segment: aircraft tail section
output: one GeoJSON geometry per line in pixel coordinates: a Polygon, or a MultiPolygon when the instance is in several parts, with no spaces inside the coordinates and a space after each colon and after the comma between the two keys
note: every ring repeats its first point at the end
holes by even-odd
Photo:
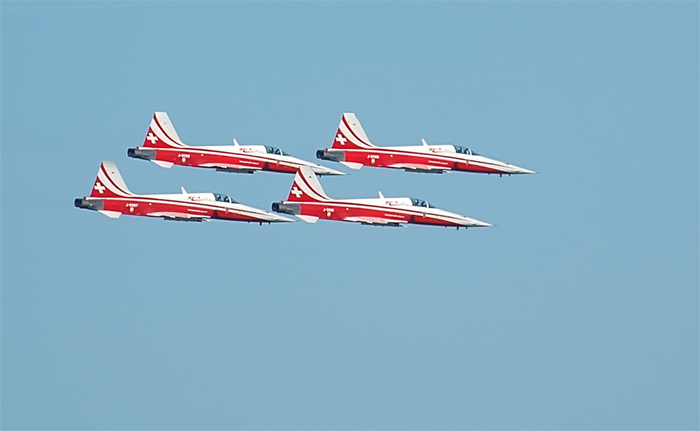
{"type": "Polygon", "coordinates": [[[123,197],[133,195],[133,193],[129,191],[115,163],[111,161],[103,161],[100,167],[90,195],[90,197],[123,197]]]}
{"type": "Polygon", "coordinates": [[[303,165],[295,175],[295,178],[287,200],[291,202],[316,202],[330,200],[323,189],[316,175],[310,167],[303,165]]]}
{"type": "Polygon", "coordinates": [[[166,112],[155,112],[142,147],[151,148],[186,147],[179,137],[166,112]]]}
{"type": "Polygon", "coordinates": [[[332,148],[341,149],[362,149],[375,147],[369,140],[359,121],[354,113],[344,113],[342,117],[336,134],[333,143],[332,148]]]}

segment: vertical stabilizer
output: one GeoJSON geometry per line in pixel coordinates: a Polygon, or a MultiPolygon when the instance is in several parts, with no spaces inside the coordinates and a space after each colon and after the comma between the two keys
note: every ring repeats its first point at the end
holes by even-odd
{"type": "Polygon", "coordinates": [[[330,199],[325,193],[316,175],[310,167],[303,165],[295,175],[295,178],[287,200],[292,202],[325,201],[330,199]]]}
{"type": "Polygon", "coordinates": [[[185,147],[186,145],[182,142],[170,120],[168,114],[164,112],[155,112],[142,147],[152,148],[185,147]]]}
{"type": "Polygon", "coordinates": [[[333,143],[332,148],[341,149],[349,149],[372,148],[374,146],[369,140],[357,117],[352,113],[345,113],[342,117],[336,134],[333,143]]]}
{"type": "Polygon", "coordinates": [[[90,197],[121,197],[133,195],[129,190],[126,185],[115,163],[111,161],[103,161],[98,171],[97,177],[91,191],[90,197]]]}

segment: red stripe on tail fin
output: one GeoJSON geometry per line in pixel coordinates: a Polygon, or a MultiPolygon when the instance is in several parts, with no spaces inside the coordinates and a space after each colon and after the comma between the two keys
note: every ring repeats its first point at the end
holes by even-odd
{"type": "Polygon", "coordinates": [[[331,148],[342,149],[359,149],[372,148],[374,146],[369,140],[357,117],[352,113],[345,113],[342,117],[331,148]]]}
{"type": "Polygon", "coordinates": [[[143,147],[150,148],[176,148],[186,146],[180,139],[166,112],[155,112],[143,144],[143,147]]]}
{"type": "Polygon", "coordinates": [[[295,174],[295,178],[287,200],[293,202],[317,202],[331,200],[325,193],[316,175],[310,167],[302,166],[299,171],[295,174]]]}
{"type": "Polygon", "coordinates": [[[114,162],[108,161],[103,161],[99,169],[97,176],[90,194],[90,197],[100,197],[104,198],[109,197],[121,197],[133,195],[129,190],[124,182],[122,177],[114,162]]]}

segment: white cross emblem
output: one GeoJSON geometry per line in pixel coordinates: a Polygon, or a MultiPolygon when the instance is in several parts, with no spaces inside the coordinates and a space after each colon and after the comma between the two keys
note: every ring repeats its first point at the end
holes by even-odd
{"type": "Polygon", "coordinates": [[[151,141],[152,144],[155,144],[158,140],[158,138],[152,133],[149,132],[149,133],[146,138],[147,140],[151,141]]]}
{"type": "Polygon", "coordinates": [[[291,192],[293,194],[298,198],[303,194],[301,190],[300,190],[295,186],[294,186],[291,192]]]}
{"type": "Polygon", "coordinates": [[[340,143],[340,145],[344,145],[347,140],[345,137],[344,137],[339,133],[338,132],[336,139],[334,140],[340,143]]]}
{"type": "Polygon", "coordinates": [[[106,188],[98,181],[95,185],[94,188],[96,190],[101,194],[103,194],[103,193],[106,188]]]}

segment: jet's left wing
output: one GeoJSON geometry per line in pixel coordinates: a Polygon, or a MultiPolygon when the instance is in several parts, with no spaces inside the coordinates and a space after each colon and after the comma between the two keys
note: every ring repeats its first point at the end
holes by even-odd
{"type": "Polygon", "coordinates": [[[414,163],[402,163],[398,164],[387,165],[390,168],[403,169],[408,172],[433,173],[442,173],[449,169],[446,167],[440,167],[431,165],[414,163]]]}
{"type": "Polygon", "coordinates": [[[181,212],[154,212],[146,215],[153,217],[161,217],[167,220],[181,221],[200,222],[211,219],[207,216],[197,215],[181,212]]]}
{"type": "Polygon", "coordinates": [[[221,163],[208,163],[200,165],[201,167],[210,168],[214,168],[218,171],[230,172],[237,173],[252,173],[257,172],[262,170],[261,167],[245,165],[241,164],[221,163]]]}
{"type": "Polygon", "coordinates": [[[390,219],[378,217],[357,216],[359,217],[348,217],[343,220],[353,222],[358,222],[362,224],[369,225],[385,226],[394,227],[403,227],[402,225],[403,221],[398,221],[394,219],[390,219]]]}

